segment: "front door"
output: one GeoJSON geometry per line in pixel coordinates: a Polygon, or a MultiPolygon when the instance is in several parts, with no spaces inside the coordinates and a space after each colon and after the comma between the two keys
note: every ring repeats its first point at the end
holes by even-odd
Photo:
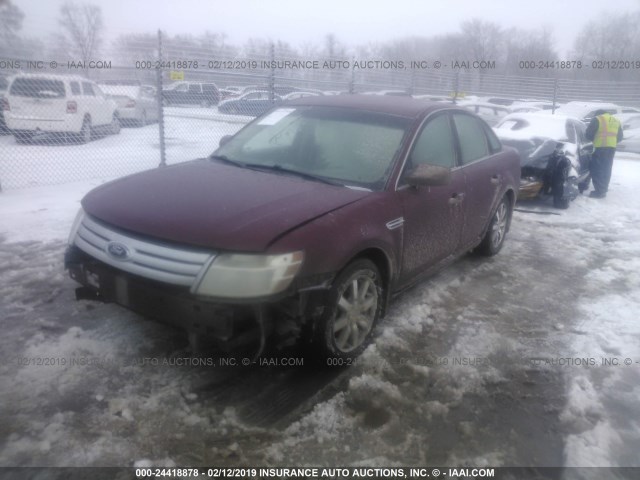
{"type": "Polygon", "coordinates": [[[417,164],[428,164],[442,166],[451,168],[451,183],[443,186],[409,186],[404,184],[401,176],[397,194],[403,209],[403,246],[401,274],[401,283],[408,283],[423,271],[456,252],[460,244],[460,239],[465,217],[466,200],[465,195],[465,178],[463,173],[457,166],[457,156],[450,115],[446,112],[434,116],[427,121],[418,135],[409,155],[403,176],[407,175],[417,164]]]}

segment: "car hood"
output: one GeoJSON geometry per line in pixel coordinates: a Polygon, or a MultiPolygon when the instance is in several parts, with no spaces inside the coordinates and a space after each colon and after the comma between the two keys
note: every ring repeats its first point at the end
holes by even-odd
{"type": "Polygon", "coordinates": [[[205,159],[175,166],[148,171],[111,182],[89,192],[82,200],[82,206],[89,215],[108,224],[133,233],[163,240],[207,248],[251,252],[264,251],[273,241],[288,231],[327,213],[367,196],[370,192],[325,184],[278,173],[258,171],[227,165],[205,159]]]}

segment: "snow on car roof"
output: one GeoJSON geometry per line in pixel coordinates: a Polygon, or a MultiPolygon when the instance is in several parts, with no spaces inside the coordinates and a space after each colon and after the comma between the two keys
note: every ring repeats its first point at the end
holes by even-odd
{"type": "Polygon", "coordinates": [[[618,111],[621,108],[617,105],[612,103],[600,102],[589,102],[571,101],[559,107],[556,111],[562,113],[582,117],[586,114],[592,111],[600,108],[609,110],[609,109],[618,111]]]}
{"type": "Polygon", "coordinates": [[[562,140],[567,138],[566,127],[566,121],[572,117],[566,115],[541,112],[531,112],[529,113],[515,113],[505,116],[494,129],[496,133],[500,138],[517,140],[528,139],[535,137],[546,138],[550,138],[556,140],[562,140]]]}
{"type": "Polygon", "coordinates": [[[106,94],[116,96],[126,96],[134,98],[137,97],[141,87],[139,86],[110,85],[99,84],[99,88],[106,94]]]}

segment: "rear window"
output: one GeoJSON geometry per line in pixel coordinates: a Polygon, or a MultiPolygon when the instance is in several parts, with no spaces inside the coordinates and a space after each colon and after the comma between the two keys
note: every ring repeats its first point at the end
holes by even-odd
{"type": "Polygon", "coordinates": [[[65,98],[65,87],[63,82],[59,80],[35,78],[19,78],[13,80],[10,90],[11,95],[35,98],[65,98]]]}

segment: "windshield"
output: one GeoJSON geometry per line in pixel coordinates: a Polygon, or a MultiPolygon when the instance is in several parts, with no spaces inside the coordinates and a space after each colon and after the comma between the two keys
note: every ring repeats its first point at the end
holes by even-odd
{"type": "Polygon", "coordinates": [[[216,156],[254,167],[261,167],[302,174],[336,182],[349,186],[356,186],[377,190],[383,188],[392,168],[394,158],[400,147],[409,119],[383,114],[330,107],[293,107],[277,109],[247,126],[215,152],[216,156]]]}
{"type": "Polygon", "coordinates": [[[65,98],[65,87],[63,82],[59,80],[35,78],[26,78],[18,77],[13,82],[11,86],[10,93],[11,95],[37,98],[65,98]]]}

